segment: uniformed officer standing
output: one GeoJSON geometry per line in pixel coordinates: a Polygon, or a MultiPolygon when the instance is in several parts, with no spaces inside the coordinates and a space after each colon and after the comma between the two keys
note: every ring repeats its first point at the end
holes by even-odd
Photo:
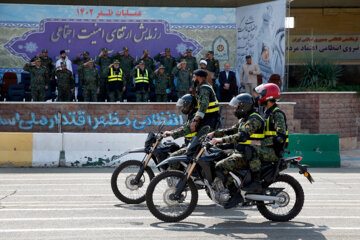
{"type": "Polygon", "coordinates": [[[107,71],[108,77],[108,84],[109,98],[110,102],[112,102],[121,101],[122,99],[123,92],[127,91],[126,90],[126,79],[124,79],[124,75],[122,70],[120,67],[120,62],[116,59],[109,67],[107,71]]]}
{"type": "Polygon", "coordinates": [[[130,75],[132,70],[135,66],[135,59],[130,54],[129,56],[129,51],[128,47],[124,47],[123,50],[113,55],[112,58],[114,60],[118,60],[120,63],[120,68],[122,69],[124,77],[126,80],[126,82],[127,86],[124,86],[128,89],[131,86],[133,86],[130,75]]]}
{"type": "Polygon", "coordinates": [[[171,93],[172,83],[172,81],[170,77],[165,71],[165,67],[162,65],[160,65],[158,69],[154,72],[155,88],[156,101],[159,102],[167,102],[168,100],[167,94],[166,90],[169,89],[169,93],[171,93]]]}
{"type": "Polygon", "coordinates": [[[89,53],[88,51],[84,51],[84,52],[79,54],[77,57],[72,60],[72,63],[77,65],[81,65],[87,62],[89,58],[89,53]]]}
{"type": "Polygon", "coordinates": [[[212,77],[213,83],[215,83],[217,78],[218,78],[219,74],[219,62],[218,60],[214,58],[214,52],[212,51],[208,51],[208,54],[203,59],[207,61],[207,64],[206,69],[210,72],[212,77]]]}
{"type": "Polygon", "coordinates": [[[34,62],[36,57],[41,59],[41,65],[45,67],[47,69],[50,79],[50,77],[54,70],[55,65],[54,64],[52,60],[52,58],[48,57],[48,51],[47,49],[43,49],[41,55],[40,53],[36,55],[32,60],[31,58],[31,62],[34,62]]]}
{"type": "Polygon", "coordinates": [[[107,100],[107,84],[108,76],[107,74],[108,66],[112,64],[113,61],[112,60],[108,54],[108,49],[106,48],[102,48],[102,50],[98,56],[95,61],[95,65],[96,64],[100,66],[100,70],[99,95],[99,101],[105,101],[106,98],[107,100]]]}
{"type": "Polygon", "coordinates": [[[55,73],[56,78],[57,76],[58,88],[58,101],[61,102],[68,102],[72,100],[72,96],[74,93],[75,83],[74,78],[72,72],[67,69],[66,67],[66,63],[62,61],[61,66],[61,70],[57,70],[55,73]]]}
{"type": "Polygon", "coordinates": [[[131,76],[135,78],[136,96],[136,101],[139,102],[147,102],[149,98],[150,86],[151,83],[150,74],[152,74],[149,70],[145,68],[145,62],[140,60],[139,65],[137,65],[133,70],[131,76]]]}
{"type": "Polygon", "coordinates": [[[99,86],[100,78],[98,71],[95,67],[94,64],[94,60],[91,58],[89,58],[88,62],[84,63],[84,64],[79,66],[76,70],[77,71],[83,75],[83,79],[81,83],[83,87],[83,89],[84,101],[89,102],[96,102],[97,100],[97,94],[100,90],[99,86]]]}
{"type": "Polygon", "coordinates": [[[149,55],[149,54],[148,50],[144,50],[143,53],[143,54],[140,59],[136,64],[137,65],[139,65],[141,60],[142,61],[143,61],[145,65],[145,67],[148,71],[153,72],[155,69],[154,61],[149,55]]]}
{"type": "Polygon", "coordinates": [[[181,55],[177,58],[177,62],[181,62],[184,58],[186,62],[186,69],[192,72],[197,69],[198,69],[198,66],[196,58],[192,56],[192,51],[191,49],[187,49],[186,52],[181,55]]]}
{"type": "Polygon", "coordinates": [[[45,101],[45,96],[46,96],[45,92],[48,88],[48,85],[50,81],[49,76],[49,74],[46,67],[41,65],[41,59],[39,58],[34,58],[35,61],[30,63],[25,64],[23,70],[29,72],[31,77],[31,84],[30,82],[31,93],[33,101],[45,101]]]}
{"type": "Polygon", "coordinates": [[[165,72],[170,78],[171,76],[173,68],[176,66],[176,60],[172,55],[171,57],[170,48],[165,48],[165,52],[162,52],[155,56],[154,59],[162,64],[165,68],[165,72]],[[165,54],[164,56],[162,55],[165,54]]]}
{"type": "Polygon", "coordinates": [[[192,88],[192,72],[187,69],[186,68],[187,62],[183,59],[173,70],[172,75],[177,78],[177,82],[176,89],[178,98],[180,98],[186,94],[190,92],[191,93],[193,89],[192,88]]]}

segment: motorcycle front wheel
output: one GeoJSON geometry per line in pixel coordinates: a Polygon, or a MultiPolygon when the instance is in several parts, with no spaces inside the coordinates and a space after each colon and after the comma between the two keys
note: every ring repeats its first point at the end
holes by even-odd
{"type": "Polygon", "coordinates": [[[299,214],[303,206],[304,202],[304,194],[303,190],[301,186],[297,180],[291,176],[286,174],[280,174],[275,181],[265,186],[265,194],[267,195],[280,197],[280,201],[270,202],[265,202],[261,201],[257,202],[257,208],[262,215],[267,219],[273,221],[282,222],[289,221],[295,217],[299,214]]]}
{"type": "Polygon", "coordinates": [[[142,165],[142,162],[135,160],[129,160],[119,165],[115,170],[112,175],[111,181],[111,185],[113,192],[117,198],[125,203],[130,204],[137,204],[141,203],[145,201],[145,196],[146,190],[150,182],[154,177],[154,174],[150,167],[146,167],[145,170],[138,183],[134,183],[134,180],[142,165]]]}
{"type": "Polygon", "coordinates": [[[185,189],[181,194],[180,198],[175,198],[174,196],[176,189],[177,184],[180,180],[184,178],[184,173],[179,171],[167,171],[161,173],[154,178],[149,185],[146,194],[146,202],[149,209],[152,214],[157,218],[165,222],[177,222],[182,220],[189,216],[193,211],[197,205],[198,197],[198,192],[194,182],[188,178],[185,189]]]}

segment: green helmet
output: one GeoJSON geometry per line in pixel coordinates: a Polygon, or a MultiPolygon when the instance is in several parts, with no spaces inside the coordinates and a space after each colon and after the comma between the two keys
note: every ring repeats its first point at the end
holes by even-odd
{"type": "Polygon", "coordinates": [[[191,113],[191,110],[194,110],[196,108],[197,102],[195,97],[190,94],[187,94],[178,99],[176,106],[180,107],[183,106],[182,110],[181,110],[183,114],[187,114],[191,113]]]}

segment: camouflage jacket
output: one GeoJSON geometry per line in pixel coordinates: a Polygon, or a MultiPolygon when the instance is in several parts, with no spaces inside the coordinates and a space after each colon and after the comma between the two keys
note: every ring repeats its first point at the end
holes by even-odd
{"type": "Polygon", "coordinates": [[[31,77],[31,89],[44,89],[45,86],[49,84],[50,80],[49,76],[50,76],[48,72],[46,67],[42,66],[39,67],[41,68],[35,68],[37,67],[29,63],[28,63],[24,66],[23,70],[29,72],[31,77]]]}
{"type": "Polygon", "coordinates": [[[102,78],[106,78],[108,77],[106,69],[107,70],[109,66],[110,65],[114,62],[110,56],[106,57],[104,56],[100,56],[102,57],[97,57],[95,61],[95,64],[99,65],[100,69],[100,77],[102,78]]]}
{"type": "Polygon", "coordinates": [[[165,69],[165,73],[167,73],[170,78],[171,76],[173,68],[176,66],[176,59],[172,56],[166,57],[168,56],[161,56],[160,53],[154,57],[155,60],[159,62],[163,65],[164,65],[165,69]]]}
{"type": "Polygon", "coordinates": [[[166,89],[170,88],[171,90],[172,86],[172,81],[168,74],[164,73],[165,74],[155,73],[152,78],[155,80],[155,94],[166,94],[166,89]]]}
{"type": "Polygon", "coordinates": [[[207,61],[207,64],[206,69],[211,72],[214,73],[214,78],[218,78],[219,74],[219,61],[214,58],[213,59],[209,60],[211,59],[203,59],[207,61]]]}
{"type": "MultiPolygon", "coordinates": [[[[43,66],[47,69],[49,76],[53,73],[54,69],[54,64],[51,58],[49,57],[45,58],[42,56],[40,57],[41,61],[41,65],[43,66]]],[[[36,55],[35,57],[31,59],[31,62],[35,61],[36,55]]]]}
{"type": "Polygon", "coordinates": [[[75,85],[75,83],[73,75],[71,71],[66,69],[65,71],[61,70],[57,70],[55,73],[55,75],[57,78],[57,80],[58,88],[63,89],[74,89],[75,85]]]}
{"type": "Polygon", "coordinates": [[[97,69],[95,68],[91,69],[83,65],[81,65],[75,70],[78,71],[81,75],[82,73],[83,78],[80,83],[84,88],[93,89],[97,89],[99,86],[100,77],[97,69]]]}
{"type": "Polygon", "coordinates": [[[135,59],[131,56],[130,55],[126,56],[122,55],[118,53],[117,53],[112,56],[113,61],[114,60],[118,60],[120,63],[120,67],[123,71],[125,76],[129,76],[131,72],[135,65],[135,59]]]}
{"type": "Polygon", "coordinates": [[[72,63],[76,65],[81,65],[87,62],[87,59],[82,58],[78,57],[76,57],[76,58],[72,60],[72,63]]]}
{"type": "Polygon", "coordinates": [[[145,68],[149,70],[147,71],[151,71],[151,72],[155,70],[154,60],[150,57],[146,58],[143,58],[137,61],[136,64],[137,65],[139,64],[142,59],[145,63],[145,68]]]}
{"type": "Polygon", "coordinates": [[[240,138],[243,132],[245,135],[249,136],[253,134],[262,129],[263,129],[264,123],[263,121],[258,118],[254,116],[248,116],[250,117],[243,118],[239,120],[239,122],[230,128],[226,129],[220,130],[215,131],[214,136],[215,137],[222,137],[223,141],[223,143],[237,143],[241,141],[240,138]]]}
{"type": "Polygon", "coordinates": [[[188,70],[185,70],[179,69],[176,67],[175,67],[172,72],[173,76],[175,76],[177,79],[177,83],[176,90],[179,91],[185,91],[185,92],[189,91],[190,88],[192,88],[192,72],[188,70]]]}
{"type": "Polygon", "coordinates": [[[185,57],[181,55],[176,59],[178,61],[176,62],[181,62],[182,59],[185,59],[187,63],[186,68],[188,70],[191,72],[195,71],[194,70],[198,69],[198,64],[196,58],[192,56],[189,59],[186,55],[185,57]]]}
{"type": "MultiPolygon", "coordinates": [[[[265,111],[265,116],[266,120],[269,124],[273,124],[274,127],[276,132],[276,135],[281,135],[286,136],[287,134],[286,116],[282,113],[283,112],[277,111],[273,112],[274,110],[277,106],[277,104],[275,104],[275,105],[265,111]]],[[[261,141],[261,145],[266,147],[270,147],[274,146],[274,142],[273,137],[266,137],[265,139],[261,141]]]]}

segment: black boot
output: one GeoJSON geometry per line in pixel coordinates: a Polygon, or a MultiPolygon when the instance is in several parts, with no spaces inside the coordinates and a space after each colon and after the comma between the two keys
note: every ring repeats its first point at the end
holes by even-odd
{"type": "Polygon", "coordinates": [[[242,196],[236,187],[232,184],[228,189],[229,189],[231,197],[230,198],[226,203],[224,206],[224,209],[228,209],[232,208],[236,206],[240,203],[243,202],[243,198],[242,196]]]}
{"type": "Polygon", "coordinates": [[[253,179],[252,183],[251,183],[247,186],[243,187],[242,190],[247,192],[248,194],[250,193],[254,194],[256,193],[260,193],[262,192],[261,177],[260,172],[254,172],[253,175],[253,179]]]}

